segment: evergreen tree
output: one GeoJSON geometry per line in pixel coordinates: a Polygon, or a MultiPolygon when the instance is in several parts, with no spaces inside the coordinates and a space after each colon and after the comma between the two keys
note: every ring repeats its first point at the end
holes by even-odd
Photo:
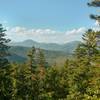
{"type": "Polygon", "coordinates": [[[31,100],[39,100],[40,98],[40,93],[42,90],[43,82],[41,78],[42,76],[43,75],[39,73],[41,73],[40,69],[38,65],[40,65],[42,62],[42,60],[40,60],[40,55],[38,53],[42,54],[41,53],[37,51],[39,50],[34,48],[36,47],[32,47],[32,48],[29,54],[28,55],[30,59],[29,62],[29,66],[30,70],[29,68],[30,71],[27,72],[30,72],[30,75],[27,76],[30,76],[29,82],[30,86],[29,85],[30,89],[29,92],[30,90],[30,94],[31,100]]]}
{"type": "Polygon", "coordinates": [[[43,50],[39,49],[39,66],[41,67],[45,67],[46,63],[44,53],[43,55],[43,50]]]}
{"type": "Polygon", "coordinates": [[[34,73],[36,69],[35,54],[36,51],[34,45],[28,55],[29,59],[29,65],[31,69],[31,72],[34,73]]]}
{"type": "Polygon", "coordinates": [[[5,38],[6,34],[5,33],[6,30],[2,27],[2,24],[0,24],[0,67],[6,67],[9,63],[7,59],[5,58],[10,54],[8,52],[9,46],[7,46],[7,43],[11,41],[10,40],[5,38]]]}
{"type": "Polygon", "coordinates": [[[90,28],[83,36],[82,39],[83,39],[83,43],[78,46],[75,52],[78,60],[80,61],[84,61],[82,62],[86,61],[88,65],[89,64],[90,64],[92,60],[93,63],[93,59],[99,52],[97,44],[97,37],[96,32],[91,30],[90,28]]]}
{"type": "MultiPolygon", "coordinates": [[[[89,3],[88,4],[89,6],[98,7],[100,7],[100,0],[93,0],[89,3]]],[[[97,21],[98,21],[99,26],[100,28],[100,15],[92,15],[94,14],[90,15],[91,18],[97,21]]],[[[100,47],[100,31],[99,31],[97,32],[96,32],[99,44],[100,47]]]]}
{"type": "Polygon", "coordinates": [[[5,38],[6,34],[5,33],[6,30],[3,28],[2,24],[0,24],[0,99],[3,100],[11,100],[12,96],[12,87],[13,89],[12,84],[12,80],[10,76],[11,72],[11,67],[9,61],[7,59],[8,54],[9,56],[9,51],[8,53],[9,46],[7,44],[10,40],[5,38]]]}
{"type": "MultiPolygon", "coordinates": [[[[90,6],[96,7],[100,7],[100,0],[91,0],[91,2],[87,4],[90,6]]],[[[91,18],[98,21],[100,25],[100,15],[90,15],[91,18]]]]}
{"type": "MultiPolygon", "coordinates": [[[[97,39],[97,44],[99,52],[96,57],[95,60],[96,58],[96,62],[100,62],[99,58],[100,60],[100,30],[96,32],[95,32],[97,39]]],[[[89,2],[88,5],[91,7],[100,7],[100,0],[91,0],[90,4],[89,2]]],[[[90,17],[98,22],[100,28],[100,15],[99,14],[97,15],[92,15],[94,14],[90,15],[90,17]]],[[[99,63],[99,65],[100,65],[100,64],[99,63]]]]}
{"type": "Polygon", "coordinates": [[[32,77],[31,79],[32,76],[30,68],[27,64],[18,64],[17,67],[15,79],[16,79],[16,84],[15,82],[16,86],[16,89],[15,94],[16,92],[15,99],[13,100],[31,100],[32,93],[31,88],[32,90],[32,77]]]}

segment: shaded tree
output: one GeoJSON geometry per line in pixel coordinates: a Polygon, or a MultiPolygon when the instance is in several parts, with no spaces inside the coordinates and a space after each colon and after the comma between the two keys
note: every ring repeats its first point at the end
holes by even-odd
{"type": "Polygon", "coordinates": [[[6,67],[9,63],[6,57],[9,55],[8,49],[11,48],[6,44],[10,42],[10,39],[6,39],[5,36],[6,36],[5,31],[6,31],[3,27],[1,23],[0,26],[0,67],[6,67]]]}
{"type": "Polygon", "coordinates": [[[7,58],[7,57],[9,54],[8,50],[10,47],[6,44],[10,42],[10,40],[5,38],[6,34],[5,33],[6,31],[3,27],[1,23],[0,25],[0,99],[3,100],[11,100],[12,96],[12,87],[13,89],[12,84],[12,78],[10,77],[11,71],[11,67],[9,62],[7,58]]]}

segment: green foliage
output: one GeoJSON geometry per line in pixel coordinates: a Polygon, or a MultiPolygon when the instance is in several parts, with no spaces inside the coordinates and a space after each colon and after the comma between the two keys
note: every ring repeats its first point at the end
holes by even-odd
{"type": "Polygon", "coordinates": [[[13,89],[12,85],[13,83],[11,75],[12,69],[11,71],[11,66],[9,65],[10,66],[6,66],[6,68],[2,69],[4,68],[0,68],[0,99],[3,100],[7,100],[5,99],[10,100],[11,100],[11,99],[13,95],[13,89]]]}
{"type": "Polygon", "coordinates": [[[5,38],[6,35],[5,32],[6,31],[3,27],[1,23],[0,26],[0,99],[4,100],[8,99],[6,100],[10,100],[12,97],[12,77],[10,76],[11,72],[11,68],[10,64],[7,59],[6,57],[9,55],[8,48],[9,50],[9,46],[7,46],[7,44],[10,40],[5,38]]]}
{"type": "MultiPolygon", "coordinates": [[[[21,64],[13,64],[5,63],[4,66],[0,67],[0,99],[3,100],[75,100],[99,100],[100,98],[100,65],[99,61],[100,55],[100,49],[98,45],[98,34],[100,34],[100,32],[95,32],[91,30],[88,30],[83,36],[83,43],[82,43],[76,48],[74,59],[71,59],[67,58],[67,59],[64,66],[59,67],[56,65],[52,67],[46,67],[46,60],[44,54],[44,52],[40,49],[35,49],[33,46],[32,48],[28,55],[29,59],[27,63],[21,64]]],[[[5,58],[8,54],[7,49],[8,51],[8,45],[7,47],[4,52],[3,50],[2,60],[5,60],[5,58]]],[[[6,42],[2,41],[1,44],[6,42]]],[[[1,51],[3,47],[4,48],[2,45],[1,51]]]]}
{"type": "Polygon", "coordinates": [[[83,39],[83,43],[80,44],[77,48],[75,52],[76,56],[76,58],[77,58],[79,62],[82,62],[88,64],[94,63],[92,62],[94,61],[96,56],[99,55],[99,51],[97,43],[98,42],[97,35],[98,32],[96,32],[92,30],[89,29],[83,36],[82,39],[83,39]]]}
{"type": "Polygon", "coordinates": [[[29,59],[29,66],[31,67],[31,71],[34,72],[35,72],[36,67],[35,58],[35,47],[32,47],[32,48],[29,54],[28,53],[29,59]]]}
{"type": "MultiPolygon", "coordinates": [[[[100,7],[100,0],[91,0],[91,2],[87,4],[90,6],[96,7],[100,7]]],[[[91,18],[98,21],[100,24],[100,15],[92,15],[94,14],[90,15],[91,18]]]]}
{"type": "MultiPolygon", "coordinates": [[[[100,43],[99,45],[100,39],[100,31],[96,32],[92,30],[89,29],[82,37],[83,41],[77,48],[73,57],[75,58],[71,59],[67,59],[64,66],[58,67],[57,65],[50,67],[46,67],[46,60],[44,54],[44,53],[41,49],[37,49],[33,47],[28,55],[30,60],[26,63],[22,64],[13,64],[15,63],[10,64],[6,58],[8,56],[9,52],[8,53],[9,46],[7,46],[8,41],[10,40],[4,38],[5,36],[5,31],[2,26],[1,24],[0,26],[0,100],[100,100],[100,43]]],[[[88,5],[93,6],[100,6],[100,0],[94,0],[88,5]]]]}
{"type": "Polygon", "coordinates": [[[66,78],[62,75],[64,75],[63,71],[61,71],[55,68],[52,68],[48,69],[45,80],[45,89],[46,93],[49,97],[50,99],[51,97],[51,100],[65,99],[67,94],[68,94],[68,89],[67,78],[66,80],[67,76],[66,78]]]}
{"type": "Polygon", "coordinates": [[[8,52],[9,46],[7,46],[7,44],[10,40],[5,38],[6,35],[5,32],[6,31],[3,27],[1,23],[0,25],[0,67],[6,67],[7,64],[8,66],[8,60],[4,57],[7,57],[9,53],[8,52]]]}

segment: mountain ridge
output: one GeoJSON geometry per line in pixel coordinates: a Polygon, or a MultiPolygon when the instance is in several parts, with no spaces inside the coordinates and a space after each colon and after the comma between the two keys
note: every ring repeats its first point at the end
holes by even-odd
{"type": "Polygon", "coordinates": [[[20,42],[12,42],[12,43],[10,43],[11,46],[32,47],[33,46],[37,48],[45,49],[45,50],[53,50],[53,51],[63,51],[63,52],[70,51],[71,50],[71,53],[73,49],[75,49],[77,47],[78,44],[82,43],[80,41],[71,41],[72,42],[64,43],[64,44],[57,44],[57,43],[40,43],[40,42],[36,42],[37,41],[31,40],[31,39],[20,42]],[[70,49],[70,50],[69,49],[70,49]]]}
{"type": "Polygon", "coordinates": [[[13,62],[17,61],[17,62],[21,63],[19,62],[23,63],[27,61],[28,59],[27,55],[29,51],[30,51],[32,46],[35,46],[36,50],[38,48],[43,49],[44,54],[46,58],[46,59],[49,63],[50,64],[52,65],[53,64],[56,62],[60,63],[61,62],[62,64],[61,60],[62,58],[64,62],[66,58],[70,56],[70,58],[73,54],[78,44],[82,42],[78,41],[74,41],[69,43],[64,44],[48,43],[39,43],[32,40],[25,40],[27,41],[20,42],[9,44],[11,47],[9,50],[12,55],[8,57],[9,60],[13,62]]]}

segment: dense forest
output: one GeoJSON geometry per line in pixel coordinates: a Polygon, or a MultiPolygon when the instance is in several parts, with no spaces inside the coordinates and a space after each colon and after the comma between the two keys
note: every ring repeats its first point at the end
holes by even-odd
{"type": "MultiPolygon", "coordinates": [[[[83,34],[82,39],[82,43],[79,44],[74,52],[73,57],[73,59],[67,58],[66,59],[65,64],[59,67],[55,64],[53,65],[49,65],[46,59],[42,49],[33,47],[30,49],[27,55],[28,60],[26,62],[22,63],[14,63],[10,62],[7,58],[12,55],[9,51],[10,48],[13,48],[7,44],[10,42],[10,39],[6,39],[6,31],[3,27],[1,23],[0,25],[0,100],[100,100],[100,33],[99,29],[98,31],[91,29],[87,29],[87,31],[83,34]]],[[[90,7],[100,7],[100,0],[93,0],[87,5],[90,7]]],[[[97,20],[99,24],[100,22],[100,16],[98,15],[90,15],[91,19],[97,20]]]]}

